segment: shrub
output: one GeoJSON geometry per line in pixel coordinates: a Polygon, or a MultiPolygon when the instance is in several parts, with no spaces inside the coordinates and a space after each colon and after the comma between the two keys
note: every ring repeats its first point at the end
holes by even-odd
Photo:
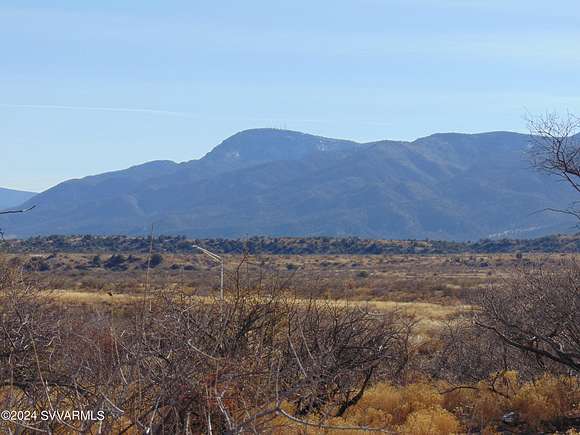
{"type": "Polygon", "coordinates": [[[149,262],[150,267],[154,268],[160,265],[163,261],[163,257],[162,255],[158,253],[155,253],[151,255],[149,262]]]}
{"type": "Polygon", "coordinates": [[[515,397],[513,401],[514,408],[519,410],[523,420],[533,428],[539,428],[543,422],[547,422],[552,421],[564,416],[568,413],[573,411],[575,407],[580,401],[580,384],[577,377],[556,377],[547,374],[535,382],[531,382],[524,384],[515,397]]]}
{"type": "Polygon", "coordinates": [[[438,392],[434,386],[424,383],[416,383],[403,388],[402,393],[403,404],[399,410],[399,420],[404,420],[408,415],[417,411],[441,407],[444,399],[442,395],[438,392]]]}
{"type": "Polygon", "coordinates": [[[108,269],[119,270],[125,270],[126,268],[125,264],[126,260],[125,256],[121,254],[114,254],[104,263],[104,267],[108,269]]]}
{"type": "Polygon", "coordinates": [[[561,370],[572,370],[576,372],[580,371],[580,337],[576,326],[580,323],[580,293],[576,284],[580,281],[580,265],[574,262],[568,262],[555,270],[543,268],[539,264],[535,268],[523,267],[510,279],[500,285],[492,286],[483,293],[479,301],[480,310],[475,320],[480,328],[496,335],[497,341],[516,349],[528,357],[530,365],[559,363],[561,370]]]}
{"type": "Polygon", "coordinates": [[[101,267],[101,256],[99,255],[95,255],[91,260],[91,266],[96,267],[101,267]]]}
{"type": "Polygon", "coordinates": [[[404,425],[403,424],[400,429],[403,434],[423,435],[449,435],[457,433],[460,429],[460,424],[457,418],[449,412],[440,408],[433,408],[429,409],[424,409],[416,411],[409,415],[404,425]]]}
{"type": "Polygon", "coordinates": [[[345,424],[345,420],[348,424],[354,425],[372,427],[384,427],[393,424],[395,419],[395,414],[397,414],[402,404],[402,395],[399,389],[389,384],[381,383],[366,392],[360,401],[345,416],[346,419],[337,424],[345,424]]]}
{"type": "Polygon", "coordinates": [[[399,425],[404,423],[409,415],[415,412],[430,409],[440,409],[443,402],[443,396],[437,392],[434,386],[423,383],[417,383],[402,387],[396,387],[389,384],[381,383],[368,391],[359,402],[345,417],[349,423],[370,427],[384,427],[388,425],[399,425]]]}
{"type": "Polygon", "coordinates": [[[512,371],[507,371],[493,374],[487,379],[481,381],[474,385],[467,385],[466,388],[459,388],[452,391],[445,395],[445,400],[444,407],[449,410],[456,413],[464,413],[465,410],[469,410],[469,414],[476,420],[478,426],[484,427],[487,423],[494,421],[499,421],[502,415],[510,409],[511,405],[508,397],[517,391],[517,373],[512,371]]]}

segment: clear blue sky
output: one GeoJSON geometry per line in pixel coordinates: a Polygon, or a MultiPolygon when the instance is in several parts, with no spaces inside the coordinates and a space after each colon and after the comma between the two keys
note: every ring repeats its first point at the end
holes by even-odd
{"type": "Polygon", "coordinates": [[[155,159],[188,160],[202,156],[223,139],[239,130],[257,127],[279,127],[356,140],[411,139],[442,131],[476,132],[494,130],[525,131],[525,111],[566,110],[580,113],[580,1],[480,0],[347,0],[232,1],[60,0],[0,2],[0,143],[2,163],[0,187],[40,190],[66,179],[112,170],[155,159]]]}

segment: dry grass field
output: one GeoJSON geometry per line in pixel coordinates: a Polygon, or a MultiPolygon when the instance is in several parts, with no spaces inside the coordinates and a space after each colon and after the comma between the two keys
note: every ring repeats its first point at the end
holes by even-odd
{"type": "MultiPolygon", "coordinates": [[[[572,254],[414,255],[279,255],[257,256],[224,255],[226,300],[219,301],[219,266],[203,255],[165,254],[4,254],[2,261],[14,281],[5,280],[4,328],[8,347],[19,331],[20,307],[43,307],[48,323],[26,334],[39,334],[32,359],[12,363],[29,378],[38,370],[42,387],[0,387],[0,403],[25,403],[32,394],[40,407],[48,407],[50,400],[63,406],[90,406],[90,396],[74,396],[58,382],[70,376],[83,384],[82,389],[105,398],[110,414],[107,430],[140,434],[146,426],[155,433],[352,433],[448,434],[455,433],[576,433],[573,428],[580,426],[580,387],[577,376],[549,360],[537,362],[494,338],[485,330],[474,329],[473,314],[486,309],[480,299],[489,289],[509,283],[517,270],[559,269],[577,258],[572,254]],[[74,340],[76,362],[51,362],[60,351],[51,348],[59,341],[65,355],[74,340]],[[186,412],[172,397],[184,388],[193,401],[186,412]],[[223,355],[204,336],[222,339],[223,355]],[[386,355],[382,345],[371,351],[367,345],[378,342],[389,343],[386,355]],[[149,382],[154,391],[143,395],[142,382],[149,382]],[[56,379],[50,393],[47,379],[54,370],[56,379]],[[139,422],[138,412],[148,415],[148,425],[139,422]],[[510,412],[518,417],[513,425],[505,421],[510,412]],[[343,351],[358,348],[365,350],[344,356],[343,351]],[[279,384],[286,382],[287,394],[281,396],[279,384]],[[200,323],[196,334],[187,325],[200,323]],[[203,397],[207,404],[193,406],[203,397]],[[254,378],[255,385],[250,388],[247,379],[254,378]],[[123,409],[122,416],[116,416],[116,408],[123,409]]],[[[56,423],[48,429],[73,434],[72,428],[87,433],[106,433],[97,425],[74,426],[56,423]]],[[[18,426],[5,426],[14,433],[18,426]]]]}
{"type": "MultiPolygon", "coordinates": [[[[479,289],[510,276],[514,268],[532,264],[557,265],[562,261],[576,258],[576,254],[503,254],[473,255],[272,255],[256,256],[224,255],[226,287],[241,271],[246,278],[259,273],[271,279],[274,275],[281,280],[287,279],[294,291],[320,298],[372,301],[430,302],[448,305],[463,301],[479,289]]],[[[26,271],[45,288],[86,292],[110,292],[124,294],[141,293],[145,286],[156,287],[178,286],[198,294],[210,294],[219,284],[219,266],[204,255],[168,254],[159,255],[160,263],[148,267],[148,254],[45,254],[6,255],[7,260],[25,265],[26,271]]]]}

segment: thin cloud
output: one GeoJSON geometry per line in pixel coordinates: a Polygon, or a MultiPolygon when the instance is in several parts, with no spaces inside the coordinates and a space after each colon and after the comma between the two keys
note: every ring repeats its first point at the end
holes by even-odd
{"type": "MultiPolygon", "coordinates": [[[[191,112],[185,112],[146,108],[117,107],[97,106],[52,105],[46,104],[18,104],[0,103],[0,108],[28,109],[41,110],[66,110],[110,112],[137,113],[159,115],[173,116],[192,119],[202,119],[202,117],[191,112]]],[[[300,119],[245,117],[236,117],[226,116],[217,118],[209,116],[203,116],[203,119],[210,120],[228,120],[233,121],[256,122],[274,123],[282,125],[286,128],[286,123],[334,124],[338,120],[320,119],[300,119]]],[[[391,126],[392,122],[388,122],[369,120],[350,120],[351,123],[381,126],[391,126]]]]}
{"type": "MultiPolygon", "coordinates": [[[[32,104],[12,104],[0,103],[0,108],[30,109],[51,110],[68,110],[91,111],[114,112],[140,113],[165,115],[199,119],[200,117],[194,113],[146,108],[115,107],[97,106],[84,106],[62,105],[32,104]]],[[[331,123],[327,120],[305,119],[285,119],[263,118],[239,117],[220,117],[219,120],[231,120],[257,122],[295,122],[318,123],[331,123]]],[[[219,119],[206,116],[203,119],[219,119]]]]}
{"type": "Polygon", "coordinates": [[[114,107],[96,106],[82,106],[60,105],[28,104],[8,104],[0,103],[0,108],[30,109],[51,110],[70,110],[89,111],[112,112],[117,112],[138,113],[175,116],[189,118],[198,118],[198,116],[189,112],[184,112],[163,110],[147,108],[114,107]]]}

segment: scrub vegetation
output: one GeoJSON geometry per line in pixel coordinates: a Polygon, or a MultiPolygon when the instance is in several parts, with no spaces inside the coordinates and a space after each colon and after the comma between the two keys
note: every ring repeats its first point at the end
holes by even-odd
{"type": "Polygon", "coordinates": [[[441,434],[475,432],[570,433],[579,426],[580,385],[578,381],[580,309],[578,288],[580,270],[573,255],[417,256],[227,256],[224,301],[217,298],[217,268],[202,257],[161,254],[152,268],[150,258],[127,254],[57,254],[4,254],[1,267],[0,400],[3,408],[25,410],[75,409],[105,411],[104,421],[68,421],[2,422],[5,432],[42,430],[54,433],[362,433],[441,434]],[[491,275],[481,263],[498,264],[491,275]],[[196,285],[195,275],[207,285],[196,285]]]}

